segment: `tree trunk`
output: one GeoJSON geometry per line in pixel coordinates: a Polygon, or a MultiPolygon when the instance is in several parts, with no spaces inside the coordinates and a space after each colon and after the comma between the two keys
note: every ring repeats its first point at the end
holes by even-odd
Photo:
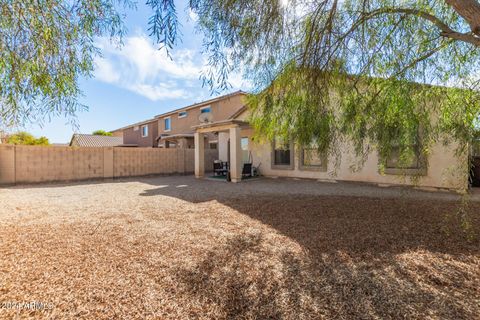
{"type": "Polygon", "coordinates": [[[465,19],[470,26],[472,32],[480,37],[480,3],[476,0],[446,0],[446,3],[452,7],[457,13],[465,19]]]}

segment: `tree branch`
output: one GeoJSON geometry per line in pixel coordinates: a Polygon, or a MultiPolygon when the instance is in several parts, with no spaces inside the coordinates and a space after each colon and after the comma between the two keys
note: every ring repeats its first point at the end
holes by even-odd
{"type": "Polygon", "coordinates": [[[480,36],[480,3],[476,0],[446,0],[445,2],[449,5],[461,16],[465,19],[470,26],[472,32],[478,36],[480,36]]]}
{"type": "Polygon", "coordinates": [[[359,26],[368,20],[384,14],[400,14],[413,15],[427,20],[433,24],[441,30],[440,35],[444,37],[465,42],[472,44],[480,48],[480,38],[471,33],[463,33],[455,31],[440,19],[437,17],[427,12],[416,9],[404,8],[382,8],[363,14],[360,18],[355,25],[359,26]]]}

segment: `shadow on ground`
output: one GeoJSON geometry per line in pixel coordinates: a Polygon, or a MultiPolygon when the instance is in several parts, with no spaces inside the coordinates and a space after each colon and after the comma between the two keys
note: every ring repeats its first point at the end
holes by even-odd
{"type": "MultiPolygon", "coordinates": [[[[0,236],[0,284],[0,301],[46,301],[56,304],[51,313],[22,313],[33,318],[43,318],[139,319],[476,319],[480,313],[480,243],[478,237],[470,242],[465,239],[465,227],[478,236],[480,229],[480,201],[471,201],[462,206],[460,197],[450,194],[422,193],[403,188],[384,189],[355,184],[325,184],[314,181],[278,180],[260,180],[239,184],[196,180],[190,177],[165,177],[92,185],[72,184],[63,189],[45,185],[44,189],[6,190],[4,209],[21,211],[29,208],[25,215],[5,213],[12,223],[3,224],[0,236]],[[22,202],[20,209],[11,203],[22,202]]],[[[0,317],[14,317],[17,310],[0,311],[0,317]]]]}
{"type": "Polygon", "coordinates": [[[480,204],[471,202],[466,208],[458,201],[425,200],[400,196],[395,198],[324,195],[303,195],[292,193],[261,193],[255,188],[215,185],[195,190],[185,190],[188,186],[165,186],[148,190],[143,195],[173,197],[195,203],[215,201],[276,230],[280,237],[273,240],[260,231],[243,232],[210,250],[203,261],[189,268],[181,268],[175,272],[181,287],[193,300],[211,309],[213,304],[225,318],[279,319],[284,318],[306,319],[321,318],[365,319],[376,318],[385,319],[416,318],[470,319],[480,315],[478,283],[480,279],[479,233],[480,227],[479,216],[480,204]],[[469,232],[477,235],[476,239],[467,242],[461,212],[462,207],[469,218],[470,227],[469,232]],[[299,250],[288,248],[280,238],[294,241],[300,246],[299,250]]]}

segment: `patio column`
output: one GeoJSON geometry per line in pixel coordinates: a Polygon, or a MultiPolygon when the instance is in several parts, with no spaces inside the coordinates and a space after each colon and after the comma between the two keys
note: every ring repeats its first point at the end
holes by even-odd
{"type": "Polygon", "coordinates": [[[204,165],[204,150],[205,146],[204,139],[204,135],[203,133],[195,132],[194,136],[195,154],[194,160],[195,162],[195,177],[198,178],[202,178],[204,175],[205,170],[204,165]]]}
{"type": "Polygon", "coordinates": [[[231,181],[236,183],[241,181],[242,177],[242,163],[241,140],[241,131],[240,127],[229,128],[230,132],[230,173],[231,181]]]}

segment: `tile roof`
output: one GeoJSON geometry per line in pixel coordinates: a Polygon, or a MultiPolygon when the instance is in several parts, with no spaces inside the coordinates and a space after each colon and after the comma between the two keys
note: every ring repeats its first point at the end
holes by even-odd
{"type": "Polygon", "coordinates": [[[73,134],[70,144],[70,146],[89,147],[110,147],[119,146],[123,145],[123,137],[107,136],[96,135],[86,134],[73,134]]]}
{"type": "Polygon", "coordinates": [[[245,111],[248,109],[247,105],[245,105],[243,106],[230,116],[228,119],[235,119],[239,116],[245,111]]]}

